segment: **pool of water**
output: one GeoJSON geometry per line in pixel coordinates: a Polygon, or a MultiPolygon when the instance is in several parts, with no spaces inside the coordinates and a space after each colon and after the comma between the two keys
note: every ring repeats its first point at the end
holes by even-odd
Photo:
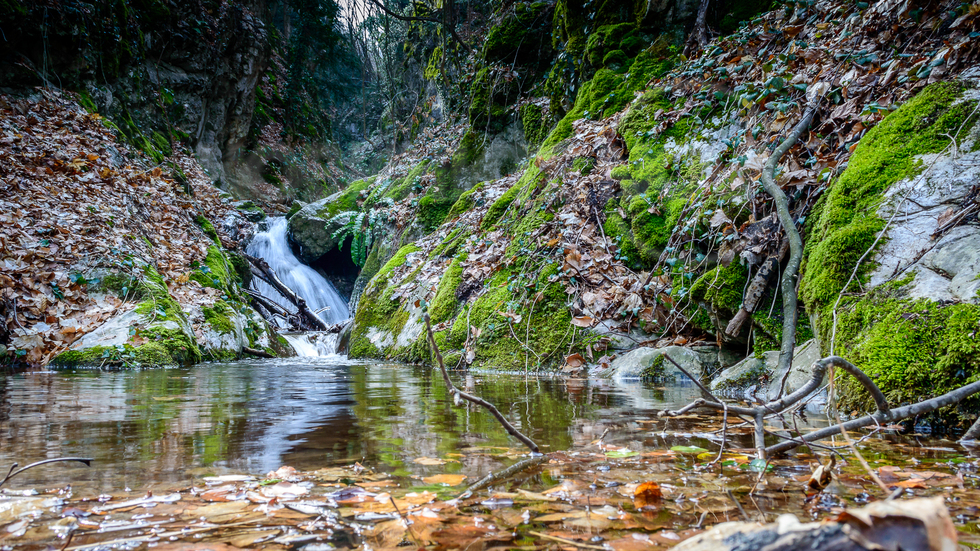
{"type": "MultiPolygon", "coordinates": [[[[23,373],[0,378],[0,469],[15,461],[22,465],[53,457],[82,456],[95,459],[91,468],[60,463],[36,468],[17,477],[15,486],[67,484],[104,491],[180,482],[205,473],[242,472],[265,473],[286,464],[303,471],[357,462],[407,477],[425,468],[412,461],[419,457],[439,457],[475,448],[503,450],[521,448],[486,412],[477,407],[453,407],[440,377],[429,369],[395,364],[365,364],[336,356],[206,364],[192,368],[102,372],[93,370],[23,373]]],[[[683,404],[697,393],[693,387],[679,386],[668,389],[646,384],[617,388],[606,382],[512,375],[454,374],[458,385],[495,403],[514,424],[541,445],[543,451],[563,450],[596,439],[609,427],[640,431],[640,421],[653,419],[658,408],[683,404]]],[[[488,465],[477,459],[460,462],[461,472],[483,472],[488,465]]]]}
{"type": "MultiPolygon", "coordinates": [[[[406,479],[431,473],[432,468],[415,461],[426,456],[450,461],[438,470],[479,477],[527,452],[485,411],[475,406],[454,407],[439,374],[427,368],[393,364],[357,362],[334,356],[206,364],[191,368],[101,372],[91,370],[24,373],[0,377],[0,469],[56,457],[81,456],[94,458],[92,467],[63,463],[38,467],[20,475],[6,486],[50,488],[72,484],[76,492],[112,492],[183,483],[206,474],[249,473],[262,475],[285,464],[305,471],[356,463],[406,479]]],[[[717,450],[709,432],[718,415],[672,420],[669,427],[655,417],[660,409],[681,407],[699,395],[694,385],[659,386],[648,383],[616,385],[604,380],[567,379],[506,374],[455,373],[458,386],[487,399],[546,452],[579,449],[605,435],[604,442],[637,450],[688,444],[717,450]]],[[[892,435],[879,435],[865,444],[884,453],[902,441],[920,449],[944,445],[892,435]]],[[[749,428],[729,430],[730,446],[751,447],[749,428]]],[[[810,419],[811,427],[824,420],[810,419]]]]}

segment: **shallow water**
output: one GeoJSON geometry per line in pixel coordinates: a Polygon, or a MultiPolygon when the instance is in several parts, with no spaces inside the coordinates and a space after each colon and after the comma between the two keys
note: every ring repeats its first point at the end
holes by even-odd
{"type": "MultiPolygon", "coordinates": [[[[324,358],[302,358],[206,364],[191,368],[103,372],[90,370],[15,374],[0,380],[0,466],[63,456],[94,457],[93,467],[58,464],[35,468],[17,477],[16,486],[73,484],[108,491],[161,483],[175,483],[203,473],[241,472],[264,473],[285,464],[303,470],[361,462],[389,472],[409,475],[424,469],[411,461],[420,456],[436,457],[470,447],[519,447],[487,413],[474,407],[453,408],[440,378],[427,369],[402,365],[364,364],[333,356],[324,358]]],[[[650,406],[661,401],[677,405],[694,396],[694,388],[680,387],[666,391],[652,386],[618,389],[598,381],[568,381],[512,375],[456,375],[458,384],[496,403],[500,410],[548,451],[564,449],[597,438],[605,428],[655,416],[650,406]]],[[[463,465],[463,471],[482,471],[487,465],[463,465]]]]}
{"type": "MultiPolygon", "coordinates": [[[[0,380],[0,466],[66,456],[93,457],[92,468],[71,464],[46,465],[20,474],[7,487],[56,487],[70,483],[84,494],[180,484],[206,474],[245,473],[264,474],[286,464],[303,471],[357,463],[400,477],[431,474],[435,469],[413,461],[421,457],[449,458],[450,463],[436,470],[477,477],[508,463],[524,451],[488,413],[474,406],[453,408],[440,376],[429,369],[395,364],[362,363],[337,356],[203,364],[194,368],[133,371],[70,371],[15,374],[0,380]]],[[[716,450],[700,420],[679,419],[666,426],[655,417],[659,409],[679,407],[698,396],[693,385],[658,386],[647,383],[615,386],[606,381],[495,374],[456,373],[457,385],[492,402],[522,431],[538,442],[544,452],[579,449],[606,433],[605,443],[640,450],[690,444],[716,450]]],[[[889,435],[865,442],[873,453],[936,447],[936,443],[889,435]]],[[[747,432],[729,431],[731,446],[751,446],[747,432]]],[[[948,449],[937,455],[962,454],[962,450],[948,449]]],[[[919,458],[938,454],[919,452],[919,458]]]]}

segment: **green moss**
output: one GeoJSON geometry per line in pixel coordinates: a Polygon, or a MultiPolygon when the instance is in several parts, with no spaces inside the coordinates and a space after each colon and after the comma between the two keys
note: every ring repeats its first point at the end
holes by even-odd
{"type": "Polygon", "coordinates": [[[149,342],[137,347],[128,344],[112,347],[98,346],[82,350],[71,350],[61,353],[52,360],[51,365],[55,367],[152,367],[171,366],[177,363],[171,356],[164,344],[157,342],[149,342]]]}
{"type": "Polygon", "coordinates": [[[303,205],[298,201],[294,200],[285,216],[287,220],[293,216],[303,208],[303,205]]]}
{"type": "Polygon", "coordinates": [[[537,166],[532,164],[526,170],[519,181],[500,196],[490,207],[487,211],[481,223],[481,230],[487,230],[493,227],[508,209],[521,192],[526,190],[530,186],[539,184],[543,179],[543,173],[537,166]]]}
{"type": "Polygon", "coordinates": [[[740,264],[732,262],[728,267],[720,265],[705,273],[695,281],[690,290],[691,295],[693,299],[708,304],[714,311],[724,311],[733,315],[741,306],[743,295],[747,280],[747,271],[740,264]]]}
{"type": "Polygon", "coordinates": [[[139,284],[142,289],[142,297],[146,299],[136,307],[136,312],[144,316],[152,316],[154,320],[182,322],[186,321],[182,308],[170,294],[168,289],[162,278],[152,266],[148,265],[144,268],[143,276],[139,284]]]}
{"type": "Polygon", "coordinates": [[[215,244],[220,244],[220,239],[212,223],[208,219],[201,215],[197,215],[195,218],[195,222],[201,227],[206,236],[210,238],[215,244]]]}
{"type": "MultiPolygon", "coordinates": [[[[822,308],[836,300],[858,261],[871,246],[885,222],[876,214],[885,191],[895,183],[918,174],[924,166],[916,156],[940,151],[949,144],[949,138],[965,121],[974,108],[976,102],[963,102],[953,105],[964,89],[960,84],[948,82],[930,85],[868,132],[857,146],[845,171],[829,190],[811,218],[805,255],[806,263],[800,294],[811,310],[822,308]]],[[[857,289],[863,277],[873,269],[874,262],[865,262],[858,273],[860,277],[851,290],[857,289]]]]}
{"type": "Polygon", "coordinates": [[[595,165],[595,159],[591,157],[577,157],[572,164],[572,170],[575,171],[580,172],[582,176],[586,176],[590,174],[595,165]]]}
{"type": "Polygon", "coordinates": [[[326,204],[316,213],[319,218],[328,219],[342,212],[358,210],[358,203],[362,198],[362,192],[369,189],[376,179],[372,177],[351,182],[343,191],[338,194],[337,198],[326,204]]]}
{"type": "Polygon", "coordinates": [[[534,147],[541,143],[547,136],[549,128],[542,108],[532,103],[528,103],[520,108],[519,113],[526,140],[531,147],[534,147]]]}
{"type": "Polygon", "coordinates": [[[162,327],[150,327],[141,331],[140,336],[152,341],[138,348],[142,349],[154,343],[161,346],[172,361],[181,365],[191,365],[200,362],[202,358],[201,353],[196,343],[181,330],[162,327]]]}
{"type": "Polygon", "coordinates": [[[456,290],[462,282],[462,277],[463,267],[460,259],[454,258],[443,274],[435,295],[429,307],[429,312],[433,323],[438,324],[451,318],[457,309],[456,290]]]}
{"type": "Polygon", "coordinates": [[[451,202],[432,196],[426,195],[419,200],[416,216],[416,220],[426,233],[430,232],[441,225],[446,218],[455,201],[451,202]]]}
{"type": "Polygon", "coordinates": [[[571,318],[563,285],[548,282],[549,278],[558,273],[558,264],[549,264],[537,271],[531,281],[535,290],[526,301],[512,294],[523,287],[517,280],[508,281],[512,274],[505,272],[499,273],[490,283],[487,291],[476,300],[469,312],[459,314],[450,332],[448,343],[458,343],[461,336],[465,340],[467,315],[471,324],[479,329],[481,335],[473,342],[477,355],[476,363],[483,368],[508,370],[537,369],[555,365],[561,361],[571,335],[571,318]],[[520,323],[513,323],[499,313],[510,311],[522,316],[520,323]],[[536,296],[540,291],[540,300],[534,304],[530,297],[536,296]]]}
{"type": "Polygon", "coordinates": [[[207,323],[220,333],[225,334],[233,332],[235,328],[230,316],[233,312],[230,306],[223,300],[218,299],[212,307],[202,307],[202,312],[207,323]]]}
{"type": "Polygon", "coordinates": [[[618,24],[605,25],[600,27],[588,37],[586,54],[588,59],[593,66],[598,67],[605,66],[604,59],[611,51],[619,51],[622,55],[621,47],[621,43],[624,38],[635,31],[636,25],[632,23],[616,23],[618,24]]]}
{"type": "Polygon", "coordinates": [[[439,80],[442,72],[442,67],[444,59],[442,46],[440,45],[434,48],[429,58],[428,63],[422,75],[428,80],[433,81],[439,80]]]}
{"type": "Polygon", "coordinates": [[[484,182],[480,182],[467,191],[463,192],[450,209],[446,216],[446,220],[452,220],[460,216],[465,212],[470,210],[475,206],[475,202],[472,196],[481,188],[484,182]]]}
{"type": "Polygon", "coordinates": [[[627,165],[620,165],[613,168],[610,173],[610,178],[617,180],[626,180],[631,178],[630,167],[627,165]]]}
{"type": "Polygon", "coordinates": [[[629,62],[627,55],[621,50],[613,50],[605,55],[602,61],[602,66],[605,67],[614,69],[625,65],[629,62]]]}
{"type": "Polygon", "coordinates": [[[381,285],[386,284],[391,273],[394,269],[405,264],[407,255],[422,250],[414,244],[409,244],[402,247],[381,267],[376,275],[372,278],[372,282],[381,285]]]}
{"type": "Polygon", "coordinates": [[[236,295],[233,282],[225,256],[219,248],[215,246],[210,246],[208,250],[204,263],[201,265],[189,275],[190,279],[199,283],[203,286],[221,290],[231,295],[236,295]]]}
{"type": "Polygon", "coordinates": [[[664,379],[666,374],[665,365],[665,357],[661,354],[654,358],[650,365],[643,369],[640,374],[640,378],[643,380],[651,380],[660,381],[664,379]]]}
{"type": "Polygon", "coordinates": [[[514,9],[497,24],[492,26],[487,36],[482,53],[484,60],[490,63],[500,62],[521,65],[538,65],[550,59],[550,6],[546,2],[516,3],[514,9]]]}
{"type": "MultiPolygon", "coordinates": [[[[421,161],[409,170],[405,176],[392,180],[388,186],[378,185],[376,190],[383,190],[380,197],[389,198],[395,201],[400,201],[406,198],[414,191],[421,191],[420,179],[426,172],[430,165],[430,161],[421,161]]],[[[365,204],[372,205],[376,202],[374,191],[365,204]]]]}
{"type": "MultiPolygon", "coordinates": [[[[948,392],[980,378],[980,306],[973,304],[957,304],[943,305],[927,300],[906,300],[892,289],[879,288],[860,299],[848,298],[838,312],[837,353],[844,355],[873,379],[886,395],[892,405],[915,402],[948,392]]],[[[851,377],[840,375],[841,407],[846,411],[871,409],[870,397],[851,377]]],[[[980,400],[975,396],[935,414],[937,419],[949,422],[962,421],[957,414],[977,411],[980,400]]],[[[833,321],[820,319],[825,331],[833,321]]]]}

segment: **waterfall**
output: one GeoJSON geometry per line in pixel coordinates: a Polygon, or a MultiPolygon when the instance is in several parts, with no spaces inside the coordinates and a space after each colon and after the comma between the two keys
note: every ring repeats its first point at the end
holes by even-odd
{"type": "Polygon", "coordinates": [[[298,356],[305,357],[322,357],[336,355],[339,334],[335,333],[309,332],[307,333],[295,333],[282,335],[290,344],[293,348],[298,356]]]}
{"type": "MultiPolygon", "coordinates": [[[[256,233],[247,248],[248,254],[265,260],[283,283],[306,301],[309,308],[313,311],[327,324],[334,324],[342,322],[349,318],[350,314],[347,303],[331,283],[310,267],[303,264],[293,255],[287,240],[287,220],[283,217],[269,217],[265,223],[267,230],[256,233]]],[[[255,290],[279,304],[291,312],[295,312],[297,308],[271,286],[257,278],[253,278],[252,286],[255,290]]],[[[317,348],[310,343],[311,348],[317,348]]]]}

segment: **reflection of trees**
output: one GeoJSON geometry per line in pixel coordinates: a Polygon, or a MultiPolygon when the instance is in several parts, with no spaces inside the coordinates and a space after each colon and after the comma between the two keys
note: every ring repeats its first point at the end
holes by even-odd
{"type": "MultiPolygon", "coordinates": [[[[460,469],[473,476],[500,467],[499,448],[525,452],[484,409],[474,406],[454,408],[442,380],[429,369],[397,365],[346,366],[247,362],[239,364],[216,364],[190,369],[13,375],[0,380],[0,465],[73,455],[95,457],[94,467],[64,465],[33,469],[19,483],[54,485],[70,480],[80,489],[117,490],[127,485],[137,489],[148,483],[185,481],[188,475],[226,471],[262,473],[285,464],[304,470],[359,461],[403,474],[432,472],[410,460],[421,456],[442,457],[470,448],[485,449],[487,454],[466,453],[466,465],[439,467],[441,471],[460,469]]],[[[461,386],[491,402],[518,428],[550,452],[589,443],[608,428],[625,438],[624,420],[661,405],[660,400],[683,402],[690,398],[690,389],[657,389],[644,385],[613,389],[596,382],[493,374],[452,374],[461,386]]]]}

